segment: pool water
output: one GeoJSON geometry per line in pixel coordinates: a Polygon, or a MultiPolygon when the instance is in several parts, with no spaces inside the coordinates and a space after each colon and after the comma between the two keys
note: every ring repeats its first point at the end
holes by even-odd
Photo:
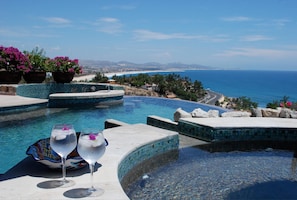
{"type": "Polygon", "coordinates": [[[231,150],[233,151],[220,151],[210,152],[198,147],[192,147],[180,149],[178,159],[164,166],[160,167],[155,170],[146,172],[125,191],[130,199],[226,199],[297,199],[297,159],[293,150],[281,150],[270,148],[245,151],[231,150]]]}
{"type": "MultiPolygon", "coordinates": [[[[213,107],[193,102],[161,98],[143,97],[124,97],[124,103],[121,105],[116,105],[108,107],[90,107],[71,109],[61,109],[45,108],[39,111],[38,117],[34,117],[30,112],[26,112],[25,117],[21,118],[19,112],[16,116],[17,120],[11,120],[3,122],[0,122],[0,174],[5,172],[26,157],[26,151],[29,146],[38,140],[50,136],[51,129],[54,124],[63,123],[68,123],[73,124],[76,131],[80,131],[83,127],[97,127],[104,130],[104,122],[108,119],[116,119],[130,124],[141,123],[146,123],[147,115],[156,115],[168,118],[173,120],[173,115],[176,109],[180,107],[189,112],[199,107],[204,110],[215,109],[221,109],[218,107],[213,107]]],[[[32,111],[34,114],[36,111],[32,111]]],[[[222,108],[220,111],[223,112],[222,108]]]]}

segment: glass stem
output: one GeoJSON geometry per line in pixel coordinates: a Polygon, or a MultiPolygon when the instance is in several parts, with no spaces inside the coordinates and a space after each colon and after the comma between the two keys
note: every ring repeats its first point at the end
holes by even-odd
{"type": "Polygon", "coordinates": [[[94,188],[93,181],[93,177],[94,167],[94,163],[93,163],[89,164],[89,165],[91,177],[91,186],[90,190],[93,191],[97,190],[94,188]]]}
{"type": "Polygon", "coordinates": [[[62,159],[62,171],[63,181],[62,179],[63,183],[64,183],[68,182],[66,180],[66,166],[65,168],[66,157],[62,157],[61,161],[62,159]]]}

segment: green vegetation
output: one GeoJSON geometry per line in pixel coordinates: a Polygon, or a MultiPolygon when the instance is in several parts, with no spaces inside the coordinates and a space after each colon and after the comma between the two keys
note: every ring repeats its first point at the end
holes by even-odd
{"type": "Polygon", "coordinates": [[[106,77],[103,73],[97,72],[95,77],[90,81],[92,82],[103,83],[107,83],[108,81],[108,77],[106,77]]]}
{"type": "MultiPolygon", "coordinates": [[[[205,91],[203,87],[201,82],[196,80],[193,84],[190,79],[191,78],[185,77],[181,77],[180,75],[172,73],[174,74],[162,75],[158,74],[154,75],[144,74],[140,74],[132,76],[113,76],[112,78],[118,83],[122,85],[130,85],[137,88],[144,87],[148,87],[162,95],[174,94],[178,98],[186,100],[196,101],[204,97],[205,91]]],[[[96,82],[106,82],[107,80],[102,73],[97,73],[95,78],[91,81],[96,82]]]]}
{"type": "Polygon", "coordinates": [[[45,56],[45,52],[44,49],[40,49],[37,47],[35,47],[31,52],[27,51],[22,52],[27,56],[31,64],[31,69],[30,71],[40,72],[49,71],[49,65],[48,67],[49,62],[49,58],[45,56]]]}
{"type": "Polygon", "coordinates": [[[235,98],[231,98],[225,97],[225,98],[224,102],[216,102],[215,105],[218,106],[222,106],[223,104],[227,104],[228,105],[223,106],[229,109],[240,110],[250,111],[251,109],[256,108],[258,107],[258,103],[254,102],[249,98],[245,96],[240,96],[242,97],[235,98]]]}
{"type": "Polygon", "coordinates": [[[291,102],[290,103],[289,98],[288,96],[284,96],[281,100],[274,100],[266,105],[267,109],[268,108],[276,109],[278,107],[289,108],[295,110],[297,110],[297,102],[291,102]]]}
{"type": "MultiPolygon", "coordinates": [[[[182,77],[178,74],[174,74],[163,75],[159,74],[151,75],[145,73],[143,74],[133,75],[113,76],[112,78],[119,84],[123,85],[127,85],[138,88],[152,89],[156,92],[161,96],[166,96],[172,94],[181,99],[193,101],[197,101],[202,99],[206,93],[201,82],[196,80],[192,83],[189,77],[182,77]]],[[[230,109],[239,110],[244,110],[249,111],[254,108],[258,108],[258,103],[254,102],[249,98],[245,96],[242,96],[237,98],[225,98],[225,105],[227,102],[226,108],[230,109]]],[[[289,101],[289,96],[285,96],[280,100],[275,100],[270,103],[268,103],[266,107],[275,109],[278,107],[283,107],[290,108],[296,110],[297,108],[297,102],[293,103],[289,101]]],[[[99,72],[91,82],[108,82],[108,78],[104,74],[99,72]]],[[[224,102],[220,102],[218,101],[214,104],[221,107],[224,102]]]]}
{"type": "Polygon", "coordinates": [[[236,98],[232,101],[236,104],[235,105],[234,109],[239,110],[251,110],[252,108],[256,108],[258,107],[258,103],[254,102],[251,101],[251,99],[245,96],[240,97],[236,98]]]}

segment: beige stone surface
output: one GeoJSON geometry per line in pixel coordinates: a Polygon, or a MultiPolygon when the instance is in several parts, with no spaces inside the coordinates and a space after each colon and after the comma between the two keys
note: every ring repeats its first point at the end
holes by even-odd
{"type": "MultiPolygon", "coordinates": [[[[73,180],[76,184],[69,188],[49,188],[48,182],[55,180],[59,180],[61,176],[61,171],[50,170],[35,162],[31,157],[28,157],[4,174],[1,178],[0,185],[0,199],[34,199],[69,199],[69,197],[76,198],[80,197],[77,192],[90,185],[90,176],[88,167],[79,170],[67,172],[69,180],[73,180]]],[[[105,191],[103,195],[95,199],[114,200],[129,199],[124,192],[120,184],[118,177],[118,166],[123,158],[135,149],[148,143],[168,137],[172,137],[178,133],[158,128],[143,124],[137,124],[133,125],[127,125],[115,128],[104,130],[104,135],[109,143],[105,153],[102,158],[98,161],[102,166],[97,169],[94,174],[94,184],[105,191]]],[[[84,197],[84,199],[94,199],[91,197],[84,197]]]]}

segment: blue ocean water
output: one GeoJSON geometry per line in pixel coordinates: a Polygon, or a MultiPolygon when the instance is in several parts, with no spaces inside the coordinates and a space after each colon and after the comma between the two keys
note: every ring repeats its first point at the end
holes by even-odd
{"type": "Polygon", "coordinates": [[[288,96],[290,101],[297,102],[297,71],[267,71],[233,70],[189,70],[181,72],[173,72],[182,76],[186,76],[190,78],[192,82],[196,80],[202,82],[204,88],[221,93],[228,97],[238,97],[245,96],[249,98],[254,102],[257,102],[259,107],[266,107],[267,103],[277,100],[280,101],[284,96],[288,96]]]}

